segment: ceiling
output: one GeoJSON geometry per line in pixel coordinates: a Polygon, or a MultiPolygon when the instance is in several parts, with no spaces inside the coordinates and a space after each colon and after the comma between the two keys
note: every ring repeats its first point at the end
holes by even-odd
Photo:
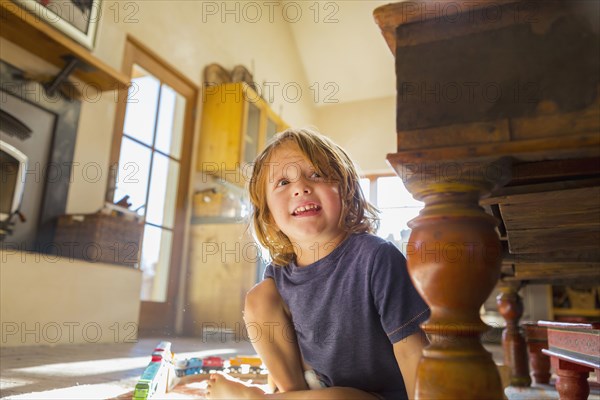
{"type": "Polygon", "coordinates": [[[334,1],[309,1],[303,2],[283,1],[284,8],[288,5],[289,24],[310,86],[320,89],[317,105],[321,106],[333,102],[343,103],[384,97],[395,96],[395,81],[394,58],[373,18],[373,10],[379,6],[390,3],[390,1],[360,0],[338,0],[334,1]],[[294,8],[301,3],[302,8],[301,17],[295,17],[294,8]]]}

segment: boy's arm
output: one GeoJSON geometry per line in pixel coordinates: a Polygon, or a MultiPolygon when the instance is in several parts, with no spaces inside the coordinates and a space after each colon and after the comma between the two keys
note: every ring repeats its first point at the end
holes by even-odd
{"type": "Polygon", "coordinates": [[[419,331],[401,340],[393,345],[394,352],[397,362],[402,374],[409,399],[414,399],[417,367],[422,354],[422,350],[428,343],[427,337],[420,329],[419,331]]]}

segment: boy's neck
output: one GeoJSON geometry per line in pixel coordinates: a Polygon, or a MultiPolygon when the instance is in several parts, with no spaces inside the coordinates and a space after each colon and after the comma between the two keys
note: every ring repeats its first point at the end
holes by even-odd
{"type": "Polygon", "coordinates": [[[349,233],[344,231],[332,240],[322,242],[316,241],[298,243],[294,243],[299,247],[296,251],[296,265],[299,267],[304,267],[312,264],[326,257],[338,247],[349,235],[349,233]]]}

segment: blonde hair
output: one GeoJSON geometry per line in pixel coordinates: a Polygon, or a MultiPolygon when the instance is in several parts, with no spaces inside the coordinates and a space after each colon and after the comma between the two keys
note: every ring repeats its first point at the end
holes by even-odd
{"type": "Polygon", "coordinates": [[[349,233],[357,233],[366,232],[373,233],[377,230],[379,221],[377,209],[366,201],[359,183],[359,176],[355,165],[344,150],[328,138],[310,129],[289,129],[274,136],[255,160],[249,186],[249,191],[252,208],[252,217],[251,221],[256,239],[269,251],[274,265],[281,266],[289,264],[295,257],[293,246],[290,240],[275,224],[267,205],[266,196],[266,186],[268,174],[268,163],[275,150],[284,143],[294,143],[313,166],[317,173],[329,181],[338,183],[341,202],[341,215],[337,225],[349,233]]]}

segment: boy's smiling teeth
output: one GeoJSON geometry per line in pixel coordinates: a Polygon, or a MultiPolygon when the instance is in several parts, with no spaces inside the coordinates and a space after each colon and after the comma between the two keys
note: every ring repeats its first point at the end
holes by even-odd
{"type": "Polygon", "coordinates": [[[314,210],[319,210],[320,208],[318,205],[314,204],[310,204],[308,205],[299,207],[293,211],[292,215],[297,215],[303,213],[307,211],[314,210]]]}

